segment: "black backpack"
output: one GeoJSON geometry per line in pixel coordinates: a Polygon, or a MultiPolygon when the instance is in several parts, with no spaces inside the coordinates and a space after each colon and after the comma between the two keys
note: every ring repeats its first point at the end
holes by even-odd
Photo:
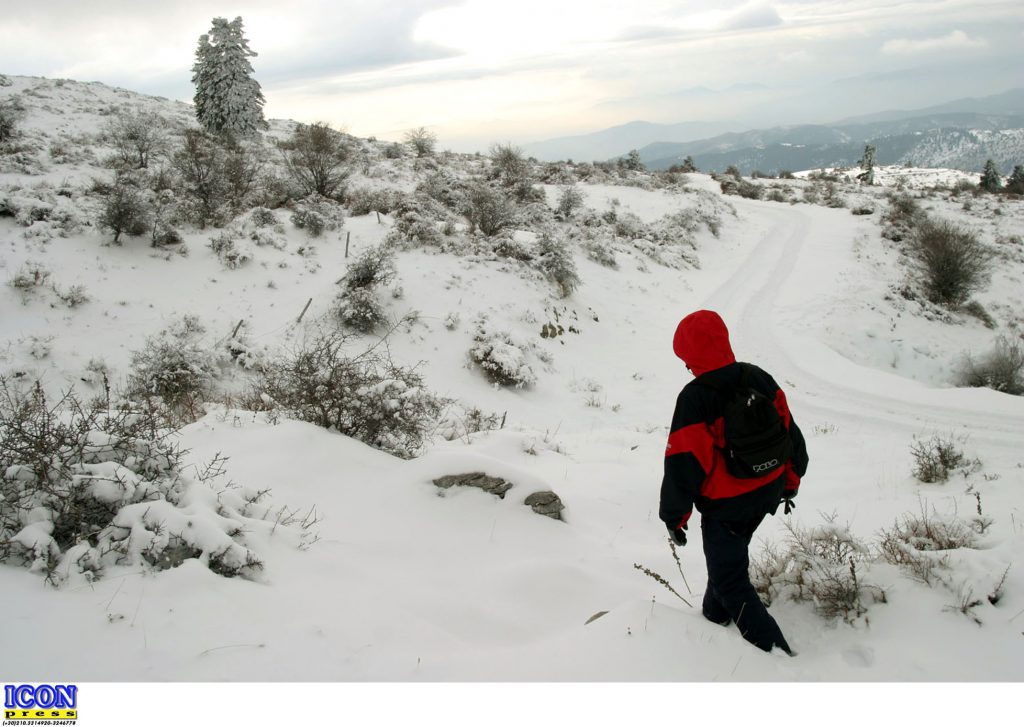
{"type": "Polygon", "coordinates": [[[737,386],[723,386],[696,379],[696,383],[723,393],[724,401],[723,419],[724,423],[725,446],[721,451],[725,458],[728,472],[735,477],[745,479],[758,478],[780,470],[792,456],[792,444],[788,431],[773,402],[766,396],[749,385],[750,366],[741,362],[741,374],[737,386]]]}

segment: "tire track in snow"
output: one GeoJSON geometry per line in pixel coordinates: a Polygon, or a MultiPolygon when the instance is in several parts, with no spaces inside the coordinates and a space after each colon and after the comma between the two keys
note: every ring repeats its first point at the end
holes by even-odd
{"type": "MultiPolygon", "coordinates": [[[[971,434],[995,443],[1019,447],[1024,439],[1024,402],[985,390],[931,388],[921,383],[850,361],[817,339],[788,329],[780,320],[787,318],[777,299],[784,286],[800,286],[811,282],[796,275],[797,263],[816,231],[812,214],[791,208],[776,210],[752,205],[746,209],[771,224],[739,268],[705,299],[703,306],[721,312],[739,344],[740,358],[758,362],[775,375],[792,399],[800,400],[800,408],[826,418],[842,417],[873,425],[896,426],[915,434],[927,429],[953,430],[968,429],[971,434]]],[[[834,226],[820,230],[819,236],[836,233],[834,226]]],[[[805,306],[815,304],[812,299],[803,300],[805,306]]],[[[814,265],[808,271],[822,273],[814,265]]]]}

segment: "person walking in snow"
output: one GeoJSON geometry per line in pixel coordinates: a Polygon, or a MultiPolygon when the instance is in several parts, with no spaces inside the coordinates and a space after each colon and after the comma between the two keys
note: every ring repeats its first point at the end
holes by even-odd
{"type": "Polygon", "coordinates": [[[748,547],[754,532],[768,513],[774,515],[783,502],[788,515],[809,462],[804,439],[790,412],[783,391],[769,374],[753,364],[736,362],[726,325],[718,313],[701,309],[685,317],[677,327],[672,346],[695,378],[684,386],[677,399],[666,450],[659,514],[675,544],[684,545],[693,506],[701,513],[701,531],[709,579],[701,608],[706,619],[723,626],[735,622],[744,639],[767,652],[776,647],[794,655],[774,618],[766,610],[750,581],[748,547]]]}

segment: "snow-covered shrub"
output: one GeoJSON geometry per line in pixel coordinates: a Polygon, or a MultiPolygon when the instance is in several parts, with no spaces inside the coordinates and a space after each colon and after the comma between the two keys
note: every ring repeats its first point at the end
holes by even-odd
{"type": "Polygon", "coordinates": [[[536,254],[533,263],[542,273],[556,284],[560,297],[565,297],[571,294],[579,285],[581,281],[578,275],[572,253],[570,241],[563,239],[559,239],[547,234],[542,234],[537,243],[536,254]]]}
{"type": "Polygon", "coordinates": [[[228,269],[237,269],[252,259],[253,255],[252,250],[248,243],[237,238],[238,230],[223,230],[210,240],[208,246],[228,269]]]}
{"type": "Polygon", "coordinates": [[[488,246],[497,257],[527,262],[534,258],[534,251],[525,243],[517,239],[510,232],[506,231],[491,238],[487,238],[488,246]]]}
{"type": "Polygon", "coordinates": [[[887,601],[885,591],[878,586],[864,580],[870,553],[869,548],[852,534],[847,526],[837,525],[833,520],[827,519],[822,525],[806,529],[786,523],[789,535],[783,546],[767,545],[761,556],[751,560],[751,582],[767,606],[780,598],[811,603],[817,613],[826,618],[833,619],[839,617],[851,625],[866,614],[869,604],[887,601]]]}
{"type": "Polygon", "coordinates": [[[496,413],[487,413],[476,407],[468,407],[458,404],[454,404],[448,408],[444,416],[437,426],[437,434],[448,441],[459,439],[468,441],[472,434],[500,429],[504,426],[505,417],[496,413]]]}
{"type": "Polygon", "coordinates": [[[934,434],[930,437],[923,440],[915,436],[912,441],[910,451],[914,460],[913,475],[916,479],[924,483],[946,482],[952,472],[968,464],[966,457],[956,441],[950,436],[934,434]]]}
{"type": "Polygon", "coordinates": [[[46,285],[51,276],[51,271],[41,263],[33,261],[27,261],[16,273],[9,283],[12,287],[24,294],[30,293],[46,285]]]}
{"type": "Polygon", "coordinates": [[[42,360],[48,358],[52,351],[54,336],[50,335],[31,335],[22,340],[25,352],[32,358],[38,360],[42,360]]]}
{"type": "Polygon", "coordinates": [[[427,175],[420,181],[416,188],[416,195],[424,195],[439,203],[449,210],[461,213],[466,208],[468,201],[468,189],[465,184],[456,177],[452,171],[446,168],[442,168],[427,175]]]}
{"type": "Polygon", "coordinates": [[[352,154],[351,144],[347,136],[331,128],[328,124],[318,122],[311,124],[298,124],[290,138],[279,143],[289,175],[303,197],[315,194],[325,198],[336,198],[343,194],[346,181],[351,172],[350,161],[352,154]]]}
{"type": "Polygon", "coordinates": [[[992,255],[973,232],[949,222],[925,220],[919,224],[912,237],[911,247],[920,280],[929,298],[933,302],[948,306],[959,306],[985,284],[991,265],[992,255]]]}
{"type": "Polygon", "coordinates": [[[84,285],[78,284],[72,286],[65,290],[63,290],[54,285],[53,290],[58,299],[66,306],[73,309],[78,307],[91,300],[84,285]]]}
{"type": "Polygon", "coordinates": [[[888,563],[899,566],[915,579],[927,585],[943,582],[942,572],[949,569],[949,552],[961,548],[974,548],[978,540],[975,532],[968,524],[956,517],[944,517],[922,505],[921,514],[904,514],[891,528],[881,530],[878,548],[883,559],[888,563]]]}
{"type": "Polygon", "coordinates": [[[582,192],[574,184],[562,187],[558,197],[556,208],[559,215],[566,220],[570,218],[574,210],[582,206],[584,201],[582,192]]]}
{"type": "Polygon", "coordinates": [[[248,511],[264,493],[213,490],[210,483],[191,478],[181,470],[182,454],[165,423],[152,410],[127,408],[111,410],[85,406],[71,393],[51,406],[38,386],[28,393],[17,392],[0,379],[0,561],[46,574],[47,580],[56,587],[69,580],[91,582],[115,566],[158,570],[178,565],[187,558],[197,558],[220,575],[249,577],[262,566],[256,554],[246,546],[244,533],[255,526],[248,511]]]}
{"type": "Polygon", "coordinates": [[[228,356],[233,363],[246,370],[260,371],[265,367],[267,356],[266,349],[258,347],[252,342],[250,334],[250,326],[247,320],[242,323],[228,340],[225,345],[228,356]]]}
{"type": "Polygon", "coordinates": [[[214,381],[220,371],[217,356],[201,341],[206,330],[196,316],[186,315],[155,335],[147,338],[141,350],[132,352],[127,392],[129,396],[140,398],[159,397],[174,411],[180,414],[197,415],[199,405],[213,394],[214,381]]]}
{"type": "Polygon", "coordinates": [[[588,258],[599,264],[609,268],[618,269],[614,240],[608,235],[597,234],[584,237],[580,243],[580,246],[588,258]]]}
{"type": "Polygon", "coordinates": [[[333,331],[318,331],[280,359],[269,361],[257,384],[259,393],[269,398],[272,406],[291,417],[333,430],[400,457],[412,457],[419,453],[431,432],[446,402],[428,391],[415,370],[395,365],[380,347],[357,353],[348,352],[351,336],[333,331]]]}
{"type": "Polygon", "coordinates": [[[502,329],[492,329],[484,319],[478,322],[473,344],[469,352],[470,359],[482,368],[487,378],[495,384],[517,388],[529,386],[536,382],[536,375],[527,361],[527,353],[530,348],[529,344],[518,339],[510,331],[502,329]]]}
{"type": "Polygon", "coordinates": [[[370,333],[386,322],[387,317],[375,291],[371,288],[352,288],[343,290],[337,297],[335,303],[335,311],[342,324],[361,333],[370,333]]]}
{"type": "Polygon", "coordinates": [[[979,359],[967,356],[960,373],[961,385],[973,387],[985,387],[1013,395],[1024,395],[1024,348],[1019,341],[1012,341],[1002,336],[997,339],[993,348],[979,359]]]}
{"type": "Polygon", "coordinates": [[[882,218],[884,238],[899,242],[910,237],[915,229],[925,218],[925,214],[916,200],[906,192],[890,194],[888,198],[888,207],[882,218]]]}
{"type": "Polygon", "coordinates": [[[347,202],[351,215],[358,216],[378,212],[387,215],[398,207],[404,194],[401,190],[389,188],[379,188],[359,187],[348,192],[347,202]]]}
{"type": "Polygon", "coordinates": [[[515,219],[515,207],[504,193],[485,184],[480,183],[474,186],[469,192],[464,213],[473,230],[478,230],[486,236],[492,236],[512,225],[515,219]]]}
{"type": "Polygon", "coordinates": [[[291,216],[291,222],[297,227],[304,230],[312,237],[318,237],[325,231],[333,231],[341,228],[344,224],[344,210],[335,202],[315,194],[295,204],[295,210],[291,216]]]}
{"type": "Polygon", "coordinates": [[[265,227],[275,227],[279,225],[279,221],[273,211],[262,206],[258,206],[253,209],[250,214],[250,219],[255,226],[260,228],[265,227]]]}
{"type": "Polygon", "coordinates": [[[143,191],[134,180],[122,174],[109,188],[104,200],[99,222],[101,227],[114,233],[113,244],[120,244],[121,234],[136,236],[144,234],[149,230],[150,220],[150,209],[143,191]]]}
{"type": "Polygon", "coordinates": [[[164,129],[164,120],[157,113],[142,111],[123,111],[107,122],[104,132],[106,138],[115,149],[117,166],[127,169],[146,169],[154,158],[166,151],[166,133],[164,129]]]}
{"type": "Polygon", "coordinates": [[[0,216],[11,216],[18,225],[30,229],[24,233],[26,237],[42,235],[48,239],[55,233],[62,237],[77,233],[83,225],[83,215],[74,202],[44,182],[32,189],[13,189],[9,191],[0,191],[0,216]]]}
{"type": "Polygon", "coordinates": [[[383,245],[368,247],[352,261],[345,276],[341,280],[342,289],[335,300],[335,310],[342,323],[362,333],[371,332],[386,320],[384,310],[378,299],[377,288],[388,284],[393,281],[397,273],[395,266],[394,253],[383,245]]]}
{"type": "Polygon", "coordinates": [[[425,195],[417,194],[400,200],[394,212],[395,224],[387,237],[388,243],[396,247],[407,249],[422,247],[431,247],[444,248],[446,239],[444,232],[440,228],[440,222],[448,218],[449,214],[442,205],[425,195]]]}
{"type": "Polygon", "coordinates": [[[404,136],[404,141],[414,153],[417,158],[423,158],[432,156],[437,142],[437,135],[423,127],[418,127],[407,132],[404,136]]]}
{"type": "Polygon", "coordinates": [[[178,175],[183,201],[181,207],[183,214],[201,228],[209,224],[220,225],[228,218],[230,189],[225,167],[225,152],[215,137],[197,129],[185,129],[182,145],[173,156],[173,165],[178,175]]]}
{"type": "MultiPolygon", "coordinates": [[[[26,113],[24,107],[16,97],[8,97],[0,101],[0,145],[4,144],[14,139],[16,134],[18,125],[23,119],[26,113]]],[[[0,146],[0,153],[5,153],[4,147],[0,146]]]]}

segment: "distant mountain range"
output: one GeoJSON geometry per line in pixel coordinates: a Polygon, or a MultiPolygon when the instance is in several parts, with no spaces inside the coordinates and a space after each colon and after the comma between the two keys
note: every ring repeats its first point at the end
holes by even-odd
{"type": "Polygon", "coordinates": [[[725,133],[745,130],[744,125],[728,122],[687,122],[672,124],[661,124],[642,121],[635,121],[584,135],[562,137],[523,145],[524,153],[543,161],[558,161],[570,159],[576,161],[592,161],[609,159],[657,142],[687,142],[725,133]]]}
{"type": "Polygon", "coordinates": [[[857,164],[867,143],[875,144],[877,163],[948,167],[978,172],[990,157],[1007,173],[1024,159],[1024,89],[1017,89],[985,98],[967,98],[915,111],[895,110],[847,119],[827,125],[798,125],[722,133],[701,138],[662,138],[648,142],[650,136],[662,133],[691,134],[715,125],[694,123],[663,125],[637,122],[579,137],[568,137],[526,146],[526,152],[543,159],[570,158],[577,160],[619,158],[631,149],[639,149],[641,159],[649,169],[666,169],[690,155],[703,171],[722,171],[732,164],[745,173],[757,170],[767,173],[857,164]],[[593,149],[591,157],[580,153],[558,157],[553,152],[578,139],[578,149],[593,149]],[[600,147],[612,152],[606,155],[594,155],[600,147]]]}

